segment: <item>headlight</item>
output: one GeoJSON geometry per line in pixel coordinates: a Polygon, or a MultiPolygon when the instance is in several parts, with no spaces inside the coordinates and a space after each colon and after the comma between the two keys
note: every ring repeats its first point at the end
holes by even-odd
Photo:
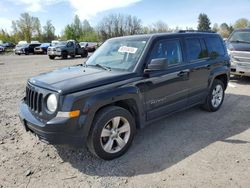
{"type": "Polygon", "coordinates": [[[57,99],[55,94],[50,94],[48,98],[47,99],[47,108],[51,113],[52,111],[52,113],[56,111],[57,107],[57,99]]]}

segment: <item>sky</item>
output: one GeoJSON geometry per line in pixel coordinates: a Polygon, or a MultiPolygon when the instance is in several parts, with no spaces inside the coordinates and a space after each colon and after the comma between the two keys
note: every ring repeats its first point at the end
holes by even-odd
{"type": "Polygon", "coordinates": [[[201,13],[207,14],[212,24],[216,23],[220,24],[224,22],[232,24],[239,18],[246,18],[250,20],[250,0],[181,0],[134,0],[0,0],[0,28],[11,32],[11,21],[19,19],[21,13],[27,12],[31,15],[39,18],[41,22],[41,25],[45,25],[47,20],[51,20],[56,29],[56,34],[61,34],[65,26],[73,21],[75,14],[79,16],[81,20],[87,19],[92,26],[96,26],[103,17],[113,13],[130,14],[136,16],[142,20],[143,25],[149,25],[160,20],[168,24],[169,27],[174,28],[178,26],[184,29],[187,27],[191,27],[196,28],[198,15],[201,13]]]}

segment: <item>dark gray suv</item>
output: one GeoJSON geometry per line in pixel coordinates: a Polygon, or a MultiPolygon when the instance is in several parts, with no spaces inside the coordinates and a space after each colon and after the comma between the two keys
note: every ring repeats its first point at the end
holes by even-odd
{"type": "Polygon", "coordinates": [[[131,144],[137,129],[142,128],[161,118],[178,111],[199,105],[212,112],[217,111],[222,105],[224,98],[224,92],[228,84],[230,69],[230,61],[222,39],[218,34],[205,32],[193,32],[182,31],[175,33],[142,35],[114,38],[107,41],[88,59],[86,63],[57,70],[31,78],[27,81],[26,94],[20,105],[20,118],[26,130],[34,133],[43,141],[54,144],[67,144],[83,146],[85,142],[90,151],[98,157],[108,160],[118,157],[125,153],[131,144]]]}

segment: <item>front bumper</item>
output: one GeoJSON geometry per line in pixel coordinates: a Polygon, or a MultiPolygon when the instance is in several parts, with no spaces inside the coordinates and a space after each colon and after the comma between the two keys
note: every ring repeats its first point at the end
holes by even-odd
{"type": "Polygon", "coordinates": [[[15,50],[15,54],[25,54],[25,50],[21,49],[19,50],[15,50]]]}
{"type": "Polygon", "coordinates": [[[61,56],[63,54],[61,52],[57,51],[47,51],[47,54],[51,56],[61,56]]]}
{"type": "Polygon", "coordinates": [[[43,52],[45,51],[41,49],[37,50],[35,48],[34,53],[39,54],[45,53],[43,52]]]}
{"type": "Polygon", "coordinates": [[[49,144],[64,145],[69,145],[77,147],[79,147],[83,146],[84,141],[83,137],[81,133],[81,129],[75,124],[76,120],[72,120],[67,118],[53,118],[52,120],[45,122],[43,122],[34,116],[30,111],[28,106],[22,101],[20,105],[19,117],[26,131],[29,131],[36,135],[42,141],[49,144]]]}
{"type": "Polygon", "coordinates": [[[238,62],[235,61],[231,62],[231,74],[234,75],[249,76],[250,76],[250,62],[238,62]]]}

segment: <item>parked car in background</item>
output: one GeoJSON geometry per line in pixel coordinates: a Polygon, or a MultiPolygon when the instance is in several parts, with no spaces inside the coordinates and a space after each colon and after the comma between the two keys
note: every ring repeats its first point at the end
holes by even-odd
{"type": "Polygon", "coordinates": [[[234,31],[230,36],[226,42],[226,44],[231,61],[231,74],[235,75],[246,76],[250,76],[250,28],[246,29],[239,29],[234,31]]]}
{"type": "Polygon", "coordinates": [[[98,45],[98,43],[94,42],[81,42],[79,43],[82,48],[84,48],[89,52],[93,52],[97,49],[98,45]]]}
{"type": "Polygon", "coordinates": [[[86,42],[81,42],[79,43],[82,48],[86,48],[88,43],[86,42]]]}
{"type": "Polygon", "coordinates": [[[38,41],[31,41],[30,44],[40,44],[40,42],[38,41]]]}
{"type": "Polygon", "coordinates": [[[49,43],[45,43],[41,44],[41,45],[34,48],[34,53],[37,54],[47,54],[47,50],[49,46],[50,48],[51,44],[49,43]]]}
{"type": "Polygon", "coordinates": [[[23,54],[28,55],[31,53],[32,54],[34,54],[34,48],[41,45],[42,44],[36,43],[38,44],[34,43],[36,44],[29,44],[17,45],[14,52],[15,52],[15,54],[19,55],[23,54]]]}
{"type": "Polygon", "coordinates": [[[6,42],[0,45],[6,48],[14,48],[15,46],[15,44],[10,42],[6,42]]]}
{"type": "Polygon", "coordinates": [[[5,51],[5,47],[4,47],[0,45],[0,53],[5,51]]]}
{"type": "Polygon", "coordinates": [[[94,52],[97,48],[97,43],[95,42],[87,42],[86,47],[87,51],[90,52],[94,52]]]}
{"type": "Polygon", "coordinates": [[[208,111],[213,112],[219,110],[222,105],[230,76],[230,61],[223,40],[218,34],[209,32],[182,32],[131,36],[115,38],[108,40],[82,65],[68,67],[40,75],[29,79],[26,86],[26,95],[20,105],[19,116],[26,130],[36,135],[43,141],[53,144],[66,144],[83,147],[85,143],[91,152],[102,159],[111,160],[124,154],[131,145],[137,129],[143,128],[168,115],[199,105],[208,111]]]}
{"type": "Polygon", "coordinates": [[[61,41],[56,40],[52,40],[51,42],[51,46],[55,46],[61,41]]]}
{"type": "Polygon", "coordinates": [[[63,57],[61,58],[66,59],[68,56],[69,54],[73,59],[76,55],[80,55],[82,57],[87,57],[88,55],[88,51],[84,48],[81,47],[76,41],[72,40],[67,40],[69,41],[63,41],[59,42],[56,46],[52,46],[48,48],[47,53],[50,59],[55,59],[55,57],[63,57]]]}
{"type": "Polygon", "coordinates": [[[27,44],[29,43],[26,41],[20,41],[19,40],[18,45],[27,44]]]}

